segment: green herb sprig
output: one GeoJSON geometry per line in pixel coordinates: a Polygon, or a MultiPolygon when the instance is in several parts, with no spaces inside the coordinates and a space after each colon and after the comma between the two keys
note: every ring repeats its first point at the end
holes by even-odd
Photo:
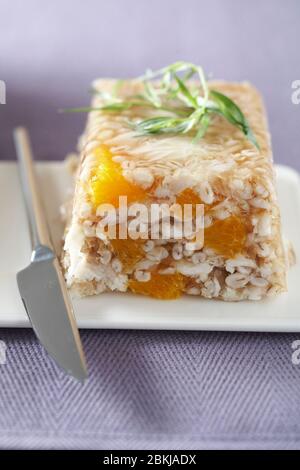
{"type": "Polygon", "coordinates": [[[117,81],[112,93],[100,93],[105,105],[98,108],[89,107],[68,109],[67,112],[87,112],[91,111],[120,112],[136,107],[151,108],[162,112],[162,115],[134,122],[130,122],[130,126],[134,128],[139,135],[168,134],[185,134],[193,130],[195,134],[193,141],[197,141],[203,137],[211,122],[211,117],[216,114],[222,116],[241,131],[254,146],[259,149],[257,140],[240,108],[228,97],[218,91],[209,89],[202,67],[186,62],[180,61],[154,72],[150,70],[137,79],[143,84],[142,92],[122,99],[118,93],[123,81],[117,81]]]}

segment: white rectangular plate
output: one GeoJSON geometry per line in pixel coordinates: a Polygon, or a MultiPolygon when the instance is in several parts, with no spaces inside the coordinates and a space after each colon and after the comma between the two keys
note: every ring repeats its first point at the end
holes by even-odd
{"type": "MultiPolygon", "coordinates": [[[[174,301],[160,301],[144,297],[127,294],[109,293],[73,301],[77,321],[80,328],[114,328],[147,329],[260,331],[271,331],[300,332],[300,263],[290,269],[288,282],[290,291],[271,300],[234,302],[223,302],[186,296],[174,301]]],[[[28,264],[31,250],[25,211],[18,176],[16,163],[0,162],[0,222],[1,226],[0,261],[0,327],[26,327],[30,325],[19,296],[16,281],[16,272],[28,264]]],[[[42,196],[52,234],[56,247],[60,250],[63,227],[59,215],[59,206],[66,198],[66,192],[70,185],[70,179],[62,162],[45,162],[37,164],[37,168],[42,196]]],[[[298,260],[300,253],[300,183],[298,174],[288,167],[277,166],[278,189],[285,236],[292,241],[298,260]]]]}

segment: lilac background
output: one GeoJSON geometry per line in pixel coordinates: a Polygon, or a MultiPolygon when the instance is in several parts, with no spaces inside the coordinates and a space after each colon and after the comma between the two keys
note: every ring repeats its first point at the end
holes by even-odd
{"type": "Polygon", "coordinates": [[[300,4],[299,0],[150,0],[53,0],[49,1],[31,0],[0,0],[0,78],[7,83],[7,106],[0,106],[0,159],[14,158],[11,136],[12,126],[23,122],[31,131],[38,159],[59,159],[75,148],[77,137],[83,127],[85,116],[57,115],[57,108],[88,104],[89,100],[88,90],[91,80],[98,76],[113,76],[122,77],[139,75],[148,67],[157,68],[179,59],[187,60],[202,64],[206,71],[215,77],[233,80],[250,80],[262,91],[266,101],[273,138],[275,159],[300,169],[300,159],[298,153],[298,133],[300,125],[300,107],[291,103],[291,82],[300,78],[299,61],[300,57],[299,42],[300,4]]]}
{"type": "MultiPolygon", "coordinates": [[[[0,448],[246,448],[300,448],[300,366],[293,365],[291,344],[299,335],[186,332],[84,331],[82,335],[90,369],[90,378],[83,387],[64,375],[48,357],[29,330],[0,330],[0,339],[7,342],[7,364],[0,367],[0,448]]],[[[83,126],[85,116],[57,115],[57,108],[87,104],[89,82],[96,76],[135,76],[149,66],[155,68],[180,58],[200,63],[217,77],[235,80],[249,79],[262,91],[268,108],[276,160],[300,168],[298,153],[298,136],[300,120],[300,107],[291,103],[291,82],[300,78],[299,52],[300,4],[299,0],[207,0],[203,1],[189,0],[50,0],[0,0],[0,78],[7,82],[7,105],[0,107],[0,159],[15,158],[10,135],[13,125],[24,123],[30,130],[37,159],[59,159],[75,147],[77,137],[83,126]]]]}

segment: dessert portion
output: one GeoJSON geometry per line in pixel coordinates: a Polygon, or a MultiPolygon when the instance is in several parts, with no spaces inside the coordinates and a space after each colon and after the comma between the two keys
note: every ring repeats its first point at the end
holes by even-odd
{"type": "MultiPolygon", "coordinates": [[[[274,295],[286,290],[286,264],[281,233],[280,217],[275,188],[272,155],[264,108],[258,92],[248,83],[208,82],[208,104],[214,112],[208,111],[191,118],[192,97],[201,108],[205,94],[202,84],[179,80],[176,74],[174,87],[174,75],[168,84],[157,82],[146,88],[144,80],[97,80],[94,84],[95,92],[85,131],[79,142],[80,161],[76,175],[76,185],[72,210],[67,225],[64,244],[63,263],[68,287],[79,296],[98,294],[105,291],[128,291],[161,299],[174,299],[187,294],[230,301],[255,300],[274,295]],[[163,229],[164,210],[149,218],[153,204],[169,207],[191,205],[190,230],[181,234],[163,229]],[[203,240],[196,239],[196,206],[203,209],[203,240]],[[106,204],[115,209],[115,216],[105,214],[102,207],[106,204]],[[140,237],[133,237],[131,231],[138,219],[140,237]],[[127,213],[120,210],[120,197],[126,197],[127,213]],[[152,107],[144,100],[145,90],[153,98],[152,107]],[[132,209],[140,203],[144,208],[138,214],[132,209]],[[242,111],[242,125],[236,110],[242,111]],[[217,101],[224,96],[229,100],[217,101]]],[[[174,229],[176,216],[171,216],[171,224],[174,229]]]]}

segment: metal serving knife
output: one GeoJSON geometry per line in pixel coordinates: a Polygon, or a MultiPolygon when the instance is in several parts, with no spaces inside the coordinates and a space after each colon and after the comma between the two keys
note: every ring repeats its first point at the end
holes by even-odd
{"type": "Polygon", "coordinates": [[[28,134],[26,130],[20,127],[14,130],[14,138],[18,160],[22,187],[24,196],[32,243],[32,250],[31,261],[28,267],[17,273],[17,281],[19,290],[24,306],[36,335],[47,351],[65,371],[82,382],[87,376],[87,370],[81,342],[73,311],[59,263],[53,248],[43,210],[39,196],[32,155],[28,134]]]}

